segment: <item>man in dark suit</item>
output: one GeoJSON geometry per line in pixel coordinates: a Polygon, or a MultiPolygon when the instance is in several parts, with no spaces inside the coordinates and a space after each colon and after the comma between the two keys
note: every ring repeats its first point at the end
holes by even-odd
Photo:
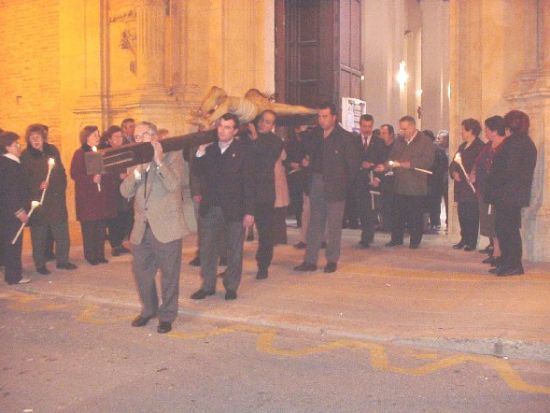
{"type": "Polygon", "coordinates": [[[297,271],[313,271],[317,269],[318,254],[326,228],[328,232],[326,255],[327,263],[324,270],[327,274],[336,271],[340,253],[342,226],[345,202],[347,191],[359,169],[360,160],[353,134],[344,130],[337,122],[336,107],[331,102],[321,105],[318,114],[318,120],[319,128],[313,131],[313,136],[307,150],[309,157],[309,167],[311,171],[310,186],[311,212],[310,225],[308,230],[306,251],[303,263],[294,268],[297,271]]]}
{"type": "MultiPolygon", "coordinates": [[[[266,110],[259,115],[257,132],[252,128],[252,133],[257,133],[257,138],[252,141],[252,151],[254,162],[254,178],[256,191],[255,198],[255,221],[258,232],[258,248],[256,258],[258,268],[256,279],[264,279],[268,277],[268,270],[273,254],[273,223],[275,196],[275,183],[274,168],[283,148],[283,141],[271,131],[275,128],[276,114],[270,110],[266,110]]],[[[249,125],[254,128],[253,124],[249,125]]]]}
{"type": "Polygon", "coordinates": [[[522,264],[522,243],[520,231],[521,225],[521,209],[530,205],[531,189],[537,156],[537,149],[528,134],[530,121],[528,115],[518,110],[513,110],[505,115],[504,119],[507,137],[499,147],[494,156],[491,170],[487,179],[485,201],[494,206],[495,214],[495,230],[501,249],[501,258],[500,263],[495,269],[489,270],[499,276],[522,275],[524,271],[522,264]]]}
{"type": "Polygon", "coordinates": [[[22,234],[13,245],[13,239],[22,223],[28,223],[27,211],[30,204],[30,197],[20,160],[21,150],[18,140],[19,136],[12,132],[1,132],[0,137],[0,230],[2,234],[2,247],[4,255],[5,275],[5,280],[8,285],[29,283],[31,279],[22,277],[22,264],[21,260],[22,246],[22,234]]]}
{"type": "Polygon", "coordinates": [[[377,220],[377,212],[374,206],[371,191],[379,189],[372,186],[374,179],[374,167],[378,164],[384,162],[384,151],[385,145],[383,140],[377,136],[373,135],[374,118],[369,114],[363,114],[360,119],[360,135],[356,138],[362,154],[362,162],[355,183],[355,188],[357,195],[358,210],[361,222],[362,229],[361,238],[359,242],[360,247],[364,248],[368,248],[374,237],[375,227],[377,220]]]}
{"type": "Polygon", "coordinates": [[[194,167],[197,174],[203,178],[202,197],[199,209],[200,249],[201,273],[202,283],[201,288],[191,295],[191,299],[203,299],[215,293],[216,285],[217,253],[220,231],[224,234],[227,250],[227,268],[222,282],[226,290],[225,300],[236,300],[242,272],[243,246],[245,229],[254,224],[255,197],[254,167],[250,145],[235,139],[239,129],[239,119],[234,114],[226,113],[219,119],[217,128],[218,142],[200,145],[195,155],[194,167]]]}

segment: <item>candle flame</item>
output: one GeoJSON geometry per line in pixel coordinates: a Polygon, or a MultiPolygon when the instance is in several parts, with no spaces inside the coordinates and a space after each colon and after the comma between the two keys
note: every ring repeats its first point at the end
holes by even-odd
{"type": "Polygon", "coordinates": [[[55,159],[53,158],[49,158],[48,161],[48,165],[49,167],[53,167],[55,164],[55,159]]]}
{"type": "Polygon", "coordinates": [[[34,201],[34,199],[31,203],[31,208],[35,208],[39,206],[40,204],[40,202],[38,201],[34,201]]]}
{"type": "Polygon", "coordinates": [[[97,148],[98,147],[94,146],[92,147],[92,151],[97,152],[97,148]]]}

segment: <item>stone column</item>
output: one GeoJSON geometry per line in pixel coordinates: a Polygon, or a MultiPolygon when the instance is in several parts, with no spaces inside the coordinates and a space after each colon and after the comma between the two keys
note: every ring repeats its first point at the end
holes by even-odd
{"type": "Polygon", "coordinates": [[[143,95],[147,96],[164,95],[164,65],[165,37],[164,33],[165,21],[165,2],[156,0],[139,0],[136,5],[137,23],[137,50],[136,54],[137,68],[138,88],[143,95]]]}
{"type": "Polygon", "coordinates": [[[529,32],[529,43],[533,45],[533,50],[526,51],[525,69],[519,73],[510,86],[505,96],[510,105],[510,109],[518,109],[527,113],[530,117],[530,135],[538,149],[538,156],[534,179],[530,206],[523,211],[523,240],[525,256],[530,259],[541,261],[550,261],[550,251],[548,247],[550,243],[550,193],[546,190],[550,181],[550,167],[546,161],[550,156],[550,109],[550,7],[545,0],[531,0],[522,5],[527,11],[530,18],[528,22],[529,32]]]}
{"type": "Polygon", "coordinates": [[[449,2],[444,0],[421,0],[420,4],[422,19],[422,44],[421,48],[422,76],[421,82],[422,88],[422,127],[433,130],[436,134],[439,129],[449,129],[449,102],[448,95],[449,73],[449,2]]]}

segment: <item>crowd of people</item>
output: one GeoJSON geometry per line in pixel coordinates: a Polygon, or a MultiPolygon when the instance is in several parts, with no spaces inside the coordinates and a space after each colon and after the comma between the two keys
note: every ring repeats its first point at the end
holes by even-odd
{"type": "MultiPolygon", "coordinates": [[[[236,299],[242,273],[243,245],[248,232],[255,226],[258,234],[256,279],[267,279],[276,243],[287,243],[285,218],[294,214],[301,238],[295,247],[304,250],[303,262],[293,268],[298,272],[317,271],[320,250],[325,248],[325,274],[337,271],[341,250],[342,227],[359,228],[358,248],[370,248],[378,228],[392,234],[386,248],[402,246],[408,231],[410,249],[419,249],[425,230],[440,229],[442,199],[447,210],[448,178],[453,181],[462,238],[452,248],[472,251],[477,248],[479,234],[489,238],[487,263],[493,267],[490,271],[499,276],[523,274],[520,228],[522,207],[528,206],[537,150],[529,137],[529,116],[518,110],[485,119],[484,142],[479,138],[483,128],[475,118],[462,121],[462,143],[453,157],[449,160],[447,132],[418,131],[415,118],[406,115],[399,120],[397,134],[390,123],[374,129],[374,118],[366,113],[360,117],[358,136],[345,130],[338,124],[336,108],[331,102],[319,106],[317,124],[311,128],[295,127],[284,141],[274,133],[278,114],[270,110],[263,111],[254,122],[241,126],[237,116],[227,112],[216,122],[217,140],[212,143],[165,153],[160,142],[169,133],[148,122],[135,123],[134,119],[125,119],[120,126],[110,126],[101,136],[97,126],[84,126],[79,136],[81,146],[73,153],[69,176],[74,180],[76,217],[81,226],[84,259],[91,266],[107,263],[105,244],[108,239],[112,255],[133,254],[133,271],[143,309],[131,324],[139,328],[157,316],[159,334],[170,331],[177,312],[183,238],[186,226],[183,210],[184,162],[189,162],[189,182],[198,226],[197,252],[190,264],[200,266],[201,287],[190,296],[198,301],[216,293],[218,265],[227,266],[222,274],[226,300],[236,299]],[[86,174],[85,152],[143,142],[153,145],[152,162],[96,175],[86,174]],[[160,297],[154,279],[160,270],[162,279],[160,297]]],[[[58,149],[48,141],[48,126],[34,123],[25,130],[26,149],[22,151],[16,132],[0,132],[0,185],[1,257],[7,284],[24,284],[31,280],[22,276],[20,227],[30,225],[34,266],[39,274],[50,274],[47,265],[53,242],[57,269],[72,270],[78,268],[69,259],[70,242],[66,201],[67,176],[58,149]]]]}

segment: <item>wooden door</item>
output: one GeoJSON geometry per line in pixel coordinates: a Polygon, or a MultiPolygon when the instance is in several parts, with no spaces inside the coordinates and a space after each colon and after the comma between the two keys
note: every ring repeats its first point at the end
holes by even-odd
{"type": "Polygon", "coordinates": [[[361,64],[361,0],[276,0],[276,91],[279,100],[314,107],[323,101],[331,101],[339,105],[341,96],[360,98],[361,64]]]}

